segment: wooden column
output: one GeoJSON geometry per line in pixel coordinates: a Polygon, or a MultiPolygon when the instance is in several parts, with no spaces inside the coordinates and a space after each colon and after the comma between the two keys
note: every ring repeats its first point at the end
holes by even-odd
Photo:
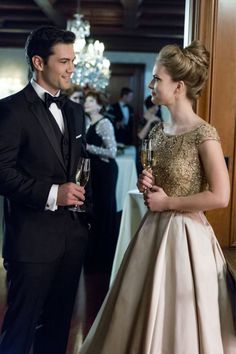
{"type": "Polygon", "coordinates": [[[214,229],[222,247],[236,246],[236,141],[236,0],[198,0],[195,6],[195,31],[194,38],[199,39],[203,42],[210,51],[211,55],[211,62],[210,73],[207,87],[197,105],[197,113],[217,128],[220,135],[222,142],[223,151],[228,160],[228,164],[231,187],[231,200],[228,208],[207,212],[207,216],[214,229]]]}

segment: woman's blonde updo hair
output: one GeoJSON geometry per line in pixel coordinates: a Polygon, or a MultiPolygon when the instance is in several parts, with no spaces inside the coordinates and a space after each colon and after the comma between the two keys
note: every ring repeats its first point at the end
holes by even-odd
{"type": "Polygon", "coordinates": [[[202,45],[198,40],[192,42],[188,47],[182,48],[176,45],[168,45],[162,48],[157,58],[157,62],[165,67],[167,71],[172,78],[173,81],[184,81],[187,89],[187,97],[192,100],[193,100],[199,97],[206,82],[208,77],[209,60],[210,56],[204,45],[202,45]]]}

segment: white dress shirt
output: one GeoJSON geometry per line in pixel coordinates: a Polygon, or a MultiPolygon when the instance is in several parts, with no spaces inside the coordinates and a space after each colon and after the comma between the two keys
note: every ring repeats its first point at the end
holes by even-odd
{"type": "MultiPolygon", "coordinates": [[[[53,184],[50,189],[45,209],[46,210],[54,211],[57,210],[57,198],[59,185],[53,184]]],[[[56,104],[57,103],[52,103],[49,108],[49,109],[56,121],[62,133],[64,133],[64,123],[63,116],[61,111],[56,104]]],[[[41,100],[45,101],[45,92],[51,94],[47,91],[32,79],[31,84],[34,89],[41,100]]],[[[60,95],[60,91],[59,90],[58,93],[54,96],[58,97],[60,95]]]]}
{"type": "MultiPolygon", "coordinates": [[[[49,108],[50,111],[54,117],[62,133],[63,135],[64,133],[64,123],[63,116],[61,111],[58,107],[56,103],[51,103],[50,107],[49,108]]],[[[32,78],[31,83],[37,94],[40,98],[41,100],[45,101],[45,97],[44,97],[46,92],[52,96],[54,96],[43,88],[37,83],[36,83],[32,78]]],[[[58,97],[60,94],[60,89],[55,96],[53,97],[58,97]]]]}

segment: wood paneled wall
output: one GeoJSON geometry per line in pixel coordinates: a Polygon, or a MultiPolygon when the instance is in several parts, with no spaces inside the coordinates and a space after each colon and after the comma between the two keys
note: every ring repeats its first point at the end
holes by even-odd
{"type": "Polygon", "coordinates": [[[222,247],[236,246],[236,0],[200,0],[195,3],[196,8],[195,11],[197,15],[195,19],[195,31],[194,38],[200,39],[211,52],[211,65],[209,78],[207,87],[202,97],[197,105],[197,113],[217,128],[221,138],[223,150],[226,157],[228,157],[228,164],[231,187],[231,200],[228,208],[209,212],[208,211],[207,216],[214,229],[222,247]]]}

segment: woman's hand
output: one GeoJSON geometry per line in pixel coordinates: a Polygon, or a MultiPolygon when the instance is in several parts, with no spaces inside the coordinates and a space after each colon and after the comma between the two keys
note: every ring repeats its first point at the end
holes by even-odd
{"type": "Polygon", "coordinates": [[[151,190],[148,190],[144,195],[145,204],[148,208],[150,210],[153,212],[161,212],[167,210],[168,210],[168,197],[167,195],[162,188],[155,185],[154,185],[151,190]]]}
{"type": "Polygon", "coordinates": [[[153,177],[152,173],[150,169],[148,170],[143,170],[141,174],[139,176],[138,183],[137,181],[137,186],[140,192],[142,193],[146,191],[148,189],[152,188],[154,183],[154,175],[153,177]]]}

